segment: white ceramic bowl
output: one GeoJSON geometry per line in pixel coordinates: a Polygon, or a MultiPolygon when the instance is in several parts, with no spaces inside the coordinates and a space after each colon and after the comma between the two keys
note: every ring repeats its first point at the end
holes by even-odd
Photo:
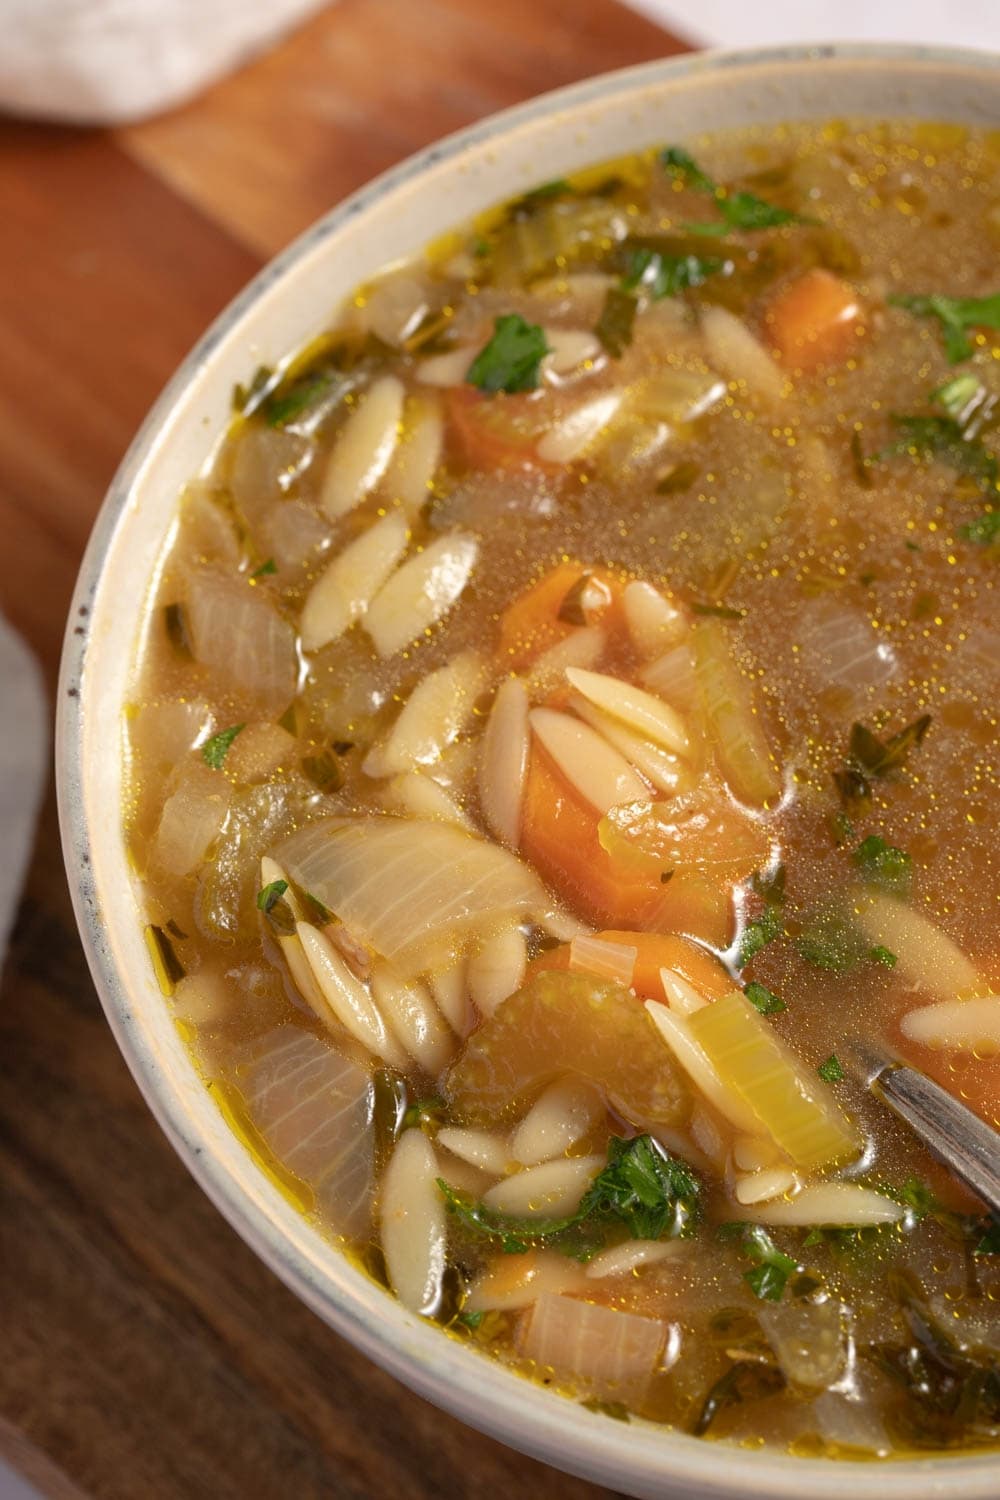
{"type": "Polygon", "coordinates": [[[65,852],[77,915],[94,978],[119,1046],[158,1120],[186,1164],[232,1225],[289,1287],[336,1330],[421,1394],[470,1424],[543,1460],[635,1496],[840,1500],[849,1488],[854,1500],[995,1500],[1000,1485],[991,1455],[849,1466],[709,1443],[636,1422],[626,1427],[535,1386],[410,1314],[345,1261],[282,1197],[238,1144],[200,1081],[154,981],[142,936],[141,895],[128,866],[121,827],[122,766],[117,729],[133,672],[143,600],[172,522],[178,490],[205,464],[229,421],[231,389],[260,363],[274,364],[327,325],[340,300],[384,262],[416,252],[433,237],[487,206],[596,161],[715,128],[807,118],[862,115],[1000,125],[1000,58],[916,48],[844,46],[685,57],[620,72],[569,88],[487,120],[417,155],[346,200],[267,267],[219,318],[174,377],[148,417],[111,486],[86,552],[70,618],[62,666],[57,737],[59,797],[65,852]]]}

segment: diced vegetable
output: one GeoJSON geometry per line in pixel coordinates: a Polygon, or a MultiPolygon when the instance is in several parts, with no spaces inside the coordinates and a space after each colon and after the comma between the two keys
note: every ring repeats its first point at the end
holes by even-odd
{"type": "Polygon", "coordinates": [[[767,331],[781,361],[786,368],[809,372],[824,366],[844,361],[856,347],[861,308],[857,293],[844,281],[821,267],[814,267],[786,283],[768,302],[765,313],[767,331]]]}
{"type": "Polygon", "coordinates": [[[559,1378],[603,1399],[633,1405],[640,1400],[663,1353],[668,1333],[666,1323],[567,1297],[543,1293],[536,1301],[518,1342],[521,1354],[532,1361],[540,1371],[551,1371],[559,1378]]]}
{"type": "Polygon", "coordinates": [[[694,628],[696,668],[702,703],[722,771],[736,796],[754,806],[770,807],[780,798],[782,786],[781,778],[756,716],[748,687],[733,661],[724,626],[714,620],[701,620],[694,628]]]}

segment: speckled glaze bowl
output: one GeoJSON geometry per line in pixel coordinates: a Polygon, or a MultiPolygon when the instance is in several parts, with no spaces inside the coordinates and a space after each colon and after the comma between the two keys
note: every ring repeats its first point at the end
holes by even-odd
{"type": "Polygon", "coordinates": [[[838,46],[690,56],[623,71],[559,91],[488,120],[418,154],[344,201],[267,267],[218,319],[171,380],[126,455],[94,528],[77,585],[63,658],[57,736],[59,798],[65,854],[78,920],[93,976],[117,1042],[160,1124],[187,1166],[236,1230],[289,1287],[334,1329],[420,1394],[475,1427],[547,1462],[636,1497],[754,1497],[763,1500],[925,1500],[997,1500],[1000,1472],[995,1455],[847,1465],[711,1443],[638,1422],[622,1425],[536,1386],[412,1315],[346,1261],[280,1194],[232,1135],[202,1082],[157,988],[143,940],[140,892],[129,869],[121,826],[122,760],[117,729],[134,670],[144,598],[170,527],[179,490],[207,461],[229,422],[231,388],[261,363],[275,364],[326,326],[339,302],[382,263],[417,252],[428,240],[487,206],[599,160],[717,128],[809,118],[864,115],[1000,125],[1000,57],[919,48],[838,46]]]}

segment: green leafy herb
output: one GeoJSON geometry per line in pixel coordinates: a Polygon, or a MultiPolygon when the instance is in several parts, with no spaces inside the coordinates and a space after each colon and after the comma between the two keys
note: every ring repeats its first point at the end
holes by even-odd
{"type": "Polygon", "coordinates": [[[785,899],[786,879],[787,873],[784,863],[778,863],[775,867],[756,871],[751,878],[751,887],[769,906],[782,905],[785,899]]]}
{"type": "Polygon", "coordinates": [[[773,205],[747,191],[729,191],[723,188],[703,171],[689,154],[681,148],[671,147],[661,153],[661,163],[675,178],[679,178],[694,190],[713,197],[723,218],[722,225],[688,225],[693,232],[711,235],[725,234],[728,230],[755,230],[775,227],[790,223],[805,222],[801,216],[773,205]]]}
{"type": "Polygon", "coordinates": [[[255,570],[251,573],[250,578],[254,580],[277,573],[277,566],[273,557],[269,558],[255,570]]]}
{"type": "Polygon", "coordinates": [[[979,545],[990,545],[1000,539],[1000,510],[984,513],[973,521],[958,527],[959,533],[963,538],[979,545]]]}
{"type": "Polygon", "coordinates": [[[1000,471],[996,456],[986,448],[980,439],[969,437],[958,422],[951,417],[892,415],[890,420],[900,437],[880,455],[886,457],[904,454],[937,461],[972,479],[984,491],[992,493],[996,490],[1000,471]]]}
{"type": "Polygon", "coordinates": [[[697,1218],[700,1188],[696,1176],[681,1162],[673,1158],[647,1134],[630,1139],[610,1138],[607,1165],[596,1177],[574,1213],[560,1218],[529,1218],[497,1212],[438,1178],[438,1186],[449,1210],[469,1234],[495,1242],[504,1253],[523,1253],[533,1244],[555,1243],[558,1248],[588,1256],[603,1242],[603,1230],[623,1224],[633,1238],[654,1239],[683,1235],[691,1230],[697,1218]],[[582,1230],[590,1235],[589,1241],[581,1238],[582,1230]]]}
{"type": "Polygon", "coordinates": [[[613,287],[608,290],[594,331],[603,348],[614,358],[619,358],[632,341],[634,322],[638,306],[637,297],[619,287],[613,287]]]}
{"type": "Polygon", "coordinates": [[[898,895],[904,895],[908,892],[912,877],[912,861],[910,856],[903,851],[889,844],[878,835],[871,835],[864,839],[853,853],[853,860],[867,883],[882,887],[898,895]]]}
{"type": "Polygon", "coordinates": [[[982,1235],[972,1252],[976,1255],[1000,1255],[1000,1219],[990,1218],[981,1222],[982,1235]]]}
{"type": "Polygon", "coordinates": [[[456,1321],[471,1329],[478,1329],[482,1323],[485,1315],[485,1310],[479,1310],[474,1312],[460,1312],[456,1321]]]}
{"type": "Polygon", "coordinates": [[[746,998],[754,1007],[762,1015],[779,1014],[787,1009],[786,1003],[778,996],[763,985],[755,981],[750,981],[746,986],[744,992],[746,998]]]}
{"type": "Polygon", "coordinates": [[[284,428],[297,420],[319,403],[334,387],[333,377],[328,373],[309,373],[282,385],[261,404],[261,411],[269,426],[276,428],[284,428]]]}
{"type": "Polygon", "coordinates": [[[236,384],[233,390],[232,405],[235,412],[246,417],[253,415],[273,388],[279,378],[274,370],[265,366],[259,366],[248,385],[236,384]]]}
{"type": "Polygon", "coordinates": [[[738,967],[742,969],[754,959],[766,945],[781,935],[783,928],[783,922],[775,905],[768,905],[760,917],[747,923],[740,938],[737,961],[738,967]]]}
{"type": "Polygon", "coordinates": [[[508,206],[507,217],[515,223],[532,217],[538,208],[550,200],[572,194],[574,190],[569,180],[558,178],[542,184],[524,194],[508,206]]]}
{"type": "Polygon", "coordinates": [[[941,324],[946,353],[950,363],[958,363],[971,356],[974,350],[967,337],[968,330],[979,327],[1000,328],[1000,293],[978,298],[953,298],[939,294],[895,295],[888,299],[891,304],[905,309],[917,317],[933,318],[941,324]]]}
{"type": "Polygon", "coordinates": [[[754,1268],[744,1274],[744,1279],[759,1300],[781,1301],[789,1276],[799,1268],[798,1262],[792,1257],[779,1250],[769,1234],[759,1225],[744,1225],[742,1240],[744,1250],[755,1263],[754,1268]]]}
{"type": "Polygon", "coordinates": [[[919,747],[929,730],[932,720],[931,715],[925,714],[886,740],[882,740],[864,724],[857,722],[853,725],[850,733],[847,765],[833,773],[833,778],[845,807],[871,798],[870,778],[880,778],[903,768],[912,750],[919,747]]]}
{"type": "Polygon", "coordinates": [[[797,941],[797,947],[802,959],[827,972],[844,972],[853,968],[865,959],[868,948],[854,923],[843,913],[834,908],[811,914],[797,941]]]}
{"type": "Polygon", "coordinates": [[[622,290],[630,292],[640,288],[653,300],[679,296],[683,291],[701,286],[709,277],[722,271],[727,264],[722,258],[701,256],[694,254],[672,255],[645,247],[630,251],[626,270],[621,283],[622,290]]]}
{"type": "Polygon", "coordinates": [[[740,620],[746,617],[747,611],[741,608],[716,604],[696,603],[691,604],[691,611],[697,615],[732,620],[740,620]]]}
{"type": "Polygon", "coordinates": [[[208,739],[202,747],[202,758],[209,767],[218,770],[222,768],[229,750],[234,740],[245,727],[245,723],[240,723],[219,732],[208,739]]]}
{"type": "Polygon", "coordinates": [[[818,1075],[824,1083],[832,1084],[842,1081],[845,1075],[843,1067],[836,1055],[832,1054],[816,1068],[818,1075]]]}
{"type": "Polygon", "coordinates": [[[544,332],[540,326],[528,323],[518,314],[506,314],[495,319],[493,336],[473,361],[466,375],[466,382],[489,394],[504,392],[511,394],[537,389],[541,361],[549,351],[544,332]]]}
{"type": "Polygon", "coordinates": [[[869,950],[868,956],[871,960],[889,968],[895,967],[898,961],[897,955],[887,948],[881,945],[876,945],[869,950]]]}
{"type": "Polygon", "coordinates": [[[439,1124],[447,1109],[446,1101],[440,1096],[435,1095],[415,1101],[409,1105],[402,1117],[401,1129],[422,1128],[428,1125],[439,1124]]]}
{"type": "Polygon", "coordinates": [[[977,376],[969,371],[953,377],[932,392],[930,400],[944,408],[949,417],[958,422],[964,431],[968,431],[967,419],[969,414],[977,409],[987,397],[987,392],[977,376]]]}
{"type": "Polygon", "coordinates": [[[704,1436],[720,1412],[733,1405],[761,1399],[778,1393],[785,1387],[786,1381],[780,1369],[774,1363],[742,1360],[734,1363],[710,1388],[691,1430],[695,1436],[704,1436]]]}
{"type": "Polygon", "coordinates": [[[266,914],[270,912],[275,905],[288,889],[288,882],[282,878],[272,881],[259,890],[256,900],[257,908],[266,914]]]}
{"type": "Polygon", "coordinates": [[[492,245],[490,241],[484,237],[478,237],[472,241],[471,252],[476,259],[484,259],[490,256],[492,252],[492,245]]]}

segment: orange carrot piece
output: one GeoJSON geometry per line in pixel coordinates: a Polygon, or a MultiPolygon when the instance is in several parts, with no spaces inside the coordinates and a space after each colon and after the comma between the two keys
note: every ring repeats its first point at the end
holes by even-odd
{"type": "Polygon", "coordinates": [[[772,298],[765,312],[765,322],[770,339],[780,361],[787,368],[808,372],[846,359],[857,343],[862,308],[855,289],[825,269],[813,268],[784,284],[772,298]]]}
{"type": "Polygon", "coordinates": [[[571,634],[576,627],[572,620],[560,620],[560,612],[569,594],[587,575],[604,584],[611,596],[611,602],[601,618],[615,636],[625,631],[625,624],[621,601],[624,583],[607,569],[567,560],[558,565],[510,604],[501,617],[498,653],[503,666],[517,671],[528,665],[544,652],[571,634]]]}
{"type": "Polygon", "coordinates": [[[487,396],[464,384],[448,391],[446,405],[451,432],[468,465],[486,471],[532,469],[555,475],[564,471],[564,466],[545,461],[537,454],[537,442],[546,429],[543,410],[536,397],[527,395],[501,395],[487,396]]]}
{"type": "MultiPolygon", "coordinates": [[[[734,988],[734,981],[724,966],[704,949],[679,934],[611,929],[597,933],[599,940],[635,948],[636,958],[632,987],[641,998],[664,1001],[665,997],[659,971],[666,968],[676,971],[706,997],[712,999],[722,998],[734,988]]],[[[544,970],[568,969],[570,961],[570,944],[563,944],[539,955],[527,968],[527,979],[544,970]]]]}

